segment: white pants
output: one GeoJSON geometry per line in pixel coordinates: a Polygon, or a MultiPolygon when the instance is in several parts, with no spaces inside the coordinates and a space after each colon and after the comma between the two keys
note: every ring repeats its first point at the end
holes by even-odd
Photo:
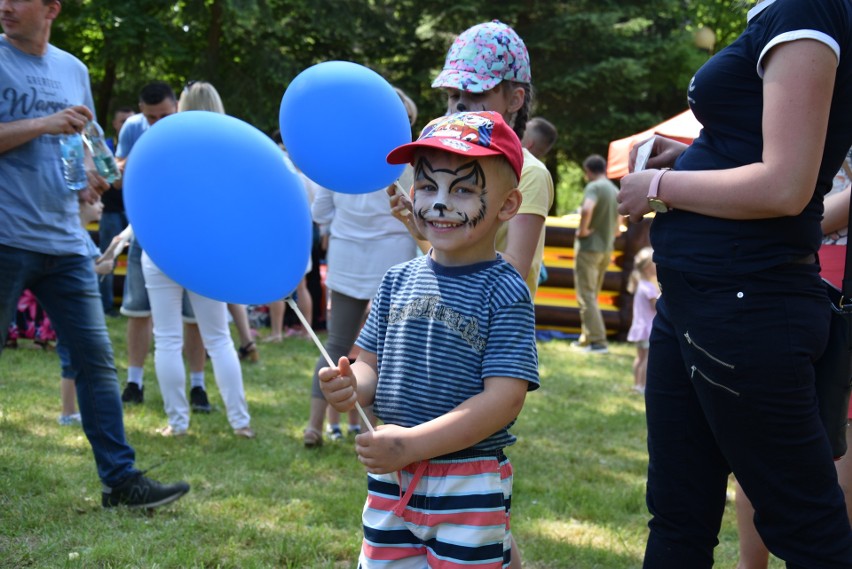
{"type": "MultiPolygon", "coordinates": [[[[174,430],[186,430],[189,425],[190,414],[186,393],[186,373],[182,357],[183,339],[183,324],[181,308],[184,288],[167,276],[143,253],[142,266],[150,303],[155,344],[155,369],[169,423],[174,430]]],[[[244,391],[241,367],[228,324],[226,303],[210,299],[187,290],[205,348],[211,359],[216,382],[225,405],[228,420],[233,430],[249,426],[250,420],[244,391]]]]}

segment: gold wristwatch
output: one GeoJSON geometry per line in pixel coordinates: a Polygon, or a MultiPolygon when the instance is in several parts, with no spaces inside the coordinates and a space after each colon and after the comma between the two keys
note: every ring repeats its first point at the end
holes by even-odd
{"type": "Polygon", "coordinates": [[[649,187],[647,198],[649,206],[652,210],[658,213],[664,213],[669,211],[672,209],[663,200],[658,197],[659,186],[663,175],[670,171],[670,168],[662,168],[653,177],[649,187]]]}

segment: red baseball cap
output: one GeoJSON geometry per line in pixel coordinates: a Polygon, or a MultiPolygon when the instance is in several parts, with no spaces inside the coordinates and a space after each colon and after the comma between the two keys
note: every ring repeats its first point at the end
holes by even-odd
{"type": "Polygon", "coordinates": [[[387,163],[398,164],[412,163],[414,154],[420,148],[433,148],[456,154],[475,157],[492,156],[504,156],[520,180],[524,160],[521,142],[499,113],[488,111],[460,112],[435,119],[426,126],[417,140],[397,147],[388,154],[387,163]]]}

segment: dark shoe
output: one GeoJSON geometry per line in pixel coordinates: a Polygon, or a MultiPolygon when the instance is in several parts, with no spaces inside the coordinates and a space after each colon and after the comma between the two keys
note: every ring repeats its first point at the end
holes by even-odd
{"type": "Polygon", "coordinates": [[[191,388],[190,395],[190,405],[193,412],[204,413],[210,413],[212,409],[207,396],[206,392],[203,387],[198,386],[191,388]]]}
{"type": "Polygon", "coordinates": [[[142,404],[144,401],[144,388],[140,388],[138,384],[130,382],[128,382],[122,394],[121,399],[123,403],[142,404]]]}
{"type": "Polygon", "coordinates": [[[252,363],[257,363],[259,360],[259,354],[255,343],[256,342],[252,341],[247,344],[238,348],[239,360],[248,360],[252,363]]]}
{"type": "Polygon", "coordinates": [[[331,441],[341,441],[344,437],[341,428],[338,426],[333,427],[329,425],[327,428],[327,432],[331,441]]]}
{"type": "Polygon", "coordinates": [[[154,508],[168,504],[180,498],[190,490],[189,483],[181,482],[165,485],[144,476],[141,471],[132,475],[119,485],[112,488],[104,487],[102,495],[102,507],[107,508],[118,506],[125,506],[131,508],[154,508]]]}

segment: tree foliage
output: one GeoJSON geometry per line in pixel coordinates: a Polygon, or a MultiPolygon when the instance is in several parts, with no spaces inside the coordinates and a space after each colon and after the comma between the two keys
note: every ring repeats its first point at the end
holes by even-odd
{"type": "Polygon", "coordinates": [[[578,161],[590,153],[606,154],[608,142],[643,129],[686,108],[685,90],[692,74],[709,55],[695,46],[694,33],[701,25],[716,31],[717,49],[731,41],[743,24],[746,7],[722,0],[579,0],[564,3],[551,0],[451,0],[170,0],[67,0],[54,26],[52,42],[80,57],[90,68],[98,116],[105,117],[116,107],[135,103],[139,89],[148,81],[161,78],[178,88],[190,79],[210,80],[221,93],[228,112],[270,133],[277,125],[279,101],[290,81],[302,70],[319,62],[337,59],[354,61],[372,68],[411,95],[420,108],[419,126],[445,111],[444,95],[429,87],[454,36],[471,25],[497,18],[513,26],[525,41],[530,52],[537,103],[533,113],[548,117],[561,131],[557,147],[559,158],[578,161]]]}

